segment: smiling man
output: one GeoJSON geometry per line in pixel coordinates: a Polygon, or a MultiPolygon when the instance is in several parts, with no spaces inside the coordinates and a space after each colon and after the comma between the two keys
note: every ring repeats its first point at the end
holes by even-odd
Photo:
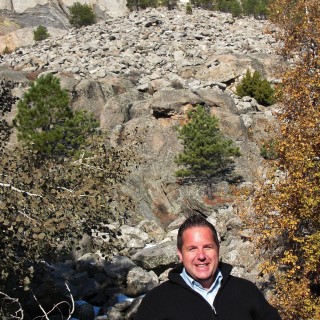
{"type": "Polygon", "coordinates": [[[257,287],[252,282],[231,275],[232,266],[219,261],[219,243],[217,233],[213,225],[200,215],[192,215],[179,227],[177,241],[178,254],[181,264],[169,272],[169,280],[150,291],[143,299],[134,320],[207,320],[211,319],[228,320],[280,320],[279,314],[267,301],[257,287]]]}

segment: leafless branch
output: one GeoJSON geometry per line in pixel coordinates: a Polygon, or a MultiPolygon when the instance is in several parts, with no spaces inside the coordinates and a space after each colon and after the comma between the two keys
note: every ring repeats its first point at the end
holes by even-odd
{"type": "Polygon", "coordinates": [[[32,218],[24,212],[19,210],[18,212],[24,216],[28,219],[36,223],[36,224],[40,224],[39,221],[36,220],[32,218]]]}
{"type": "MultiPolygon", "coordinates": [[[[23,320],[24,318],[24,312],[20,303],[18,299],[12,298],[6,294],[2,292],[0,292],[0,302],[1,300],[0,309],[0,316],[4,316],[9,319],[14,320],[23,320]],[[17,311],[14,312],[14,314],[8,314],[8,315],[3,312],[4,307],[2,306],[9,304],[16,304],[17,308],[16,306],[17,311]]],[[[35,318],[34,319],[34,320],[39,319],[44,319],[49,320],[49,316],[53,311],[58,310],[59,310],[62,319],[64,318],[60,309],[60,306],[65,304],[69,306],[69,313],[66,319],[66,320],[70,319],[74,311],[75,307],[74,300],[69,287],[66,283],[65,285],[69,293],[69,298],[70,296],[71,303],[66,301],[62,301],[56,304],[52,307],[52,309],[47,312],[43,308],[38,300],[34,294],[33,296],[39,307],[43,313],[43,316],[39,316],[35,318]]]]}
{"type": "Polygon", "coordinates": [[[57,187],[57,189],[59,189],[70,192],[71,193],[75,192],[73,191],[75,190],[64,188],[66,187],[57,187]]]}
{"type": "Polygon", "coordinates": [[[2,292],[0,292],[1,305],[0,308],[0,315],[3,315],[3,304],[16,304],[17,307],[17,311],[14,312],[14,314],[10,314],[10,319],[14,319],[21,320],[24,318],[24,313],[20,303],[19,303],[18,299],[14,298],[13,298],[2,292]]]}
{"type": "Polygon", "coordinates": [[[60,314],[62,314],[60,308],[61,305],[67,304],[69,307],[69,314],[67,320],[71,318],[72,314],[74,311],[74,300],[69,287],[66,283],[65,285],[66,287],[69,293],[69,294],[71,301],[71,305],[70,307],[70,303],[66,301],[62,301],[56,304],[52,307],[52,309],[47,312],[44,310],[37,298],[33,295],[34,298],[38,304],[44,315],[45,316],[40,316],[33,319],[35,320],[39,318],[42,319],[50,320],[48,316],[51,313],[55,310],[59,310],[60,314]]]}
{"type": "Polygon", "coordinates": [[[15,187],[10,184],[0,183],[0,188],[1,186],[4,187],[11,188],[11,189],[20,193],[26,194],[26,195],[30,196],[41,197],[42,199],[42,195],[36,194],[31,193],[24,190],[19,189],[15,187]]]}

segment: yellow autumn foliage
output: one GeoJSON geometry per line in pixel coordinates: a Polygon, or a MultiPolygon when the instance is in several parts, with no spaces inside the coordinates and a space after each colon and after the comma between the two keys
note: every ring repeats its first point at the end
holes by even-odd
{"type": "Polygon", "coordinates": [[[281,108],[277,115],[280,126],[279,141],[277,145],[278,159],[272,161],[266,180],[254,191],[251,213],[247,217],[254,229],[258,239],[258,243],[266,258],[263,271],[270,274],[274,277],[274,295],[272,303],[277,306],[284,320],[305,319],[320,320],[320,314],[320,56],[320,5],[318,0],[274,0],[270,11],[273,22],[279,27],[278,37],[282,42],[281,54],[289,60],[291,66],[282,77],[282,83],[278,98],[281,108]]]}

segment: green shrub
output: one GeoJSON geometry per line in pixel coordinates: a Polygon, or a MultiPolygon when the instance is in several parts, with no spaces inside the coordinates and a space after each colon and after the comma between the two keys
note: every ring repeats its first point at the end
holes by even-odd
{"type": "Polygon", "coordinates": [[[274,139],[270,139],[270,140],[263,143],[260,149],[260,152],[261,156],[267,160],[274,160],[278,158],[277,147],[278,142],[274,139]]]}
{"type": "Polygon", "coordinates": [[[230,13],[231,13],[233,17],[237,17],[241,16],[242,10],[240,3],[237,1],[233,1],[231,4],[230,9],[230,13]]]}
{"type": "Polygon", "coordinates": [[[33,32],[35,42],[36,41],[41,41],[46,39],[51,35],[48,32],[47,28],[45,26],[39,25],[33,32]]]}
{"type": "Polygon", "coordinates": [[[131,11],[136,10],[145,9],[149,7],[154,8],[158,7],[160,3],[169,7],[173,1],[169,0],[165,0],[162,2],[161,2],[157,0],[128,0],[127,2],[127,6],[131,11]]]}
{"type": "Polygon", "coordinates": [[[192,7],[189,1],[186,6],[186,14],[190,14],[191,16],[192,12],[192,7]]]}
{"type": "Polygon", "coordinates": [[[54,156],[67,156],[73,154],[98,124],[96,120],[90,115],[83,111],[79,111],[73,112],[69,106],[69,98],[67,92],[60,87],[60,81],[51,74],[48,74],[37,79],[31,86],[18,103],[18,113],[14,120],[14,124],[18,132],[18,139],[24,142],[28,148],[36,151],[40,154],[54,156]]]}
{"type": "Polygon", "coordinates": [[[142,10],[143,9],[145,9],[149,7],[153,8],[157,8],[159,5],[159,1],[157,0],[140,0],[142,10]]]}
{"type": "Polygon", "coordinates": [[[12,53],[12,50],[6,45],[2,52],[3,55],[12,53]]]}
{"type": "Polygon", "coordinates": [[[244,0],[242,1],[243,13],[246,15],[252,15],[257,18],[266,18],[268,15],[268,10],[269,0],[244,0]]]}
{"type": "Polygon", "coordinates": [[[181,140],[184,147],[184,151],[175,158],[175,162],[179,165],[185,166],[184,168],[177,171],[175,176],[182,177],[188,177],[205,178],[209,179],[214,176],[222,172],[233,163],[232,156],[239,156],[240,152],[238,147],[234,146],[233,141],[224,137],[218,126],[218,119],[214,116],[210,115],[203,106],[198,105],[195,110],[191,110],[188,114],[189,120],[187,124],[181,127],[178,132],[180,140],[181,140]]]}
{"type": "Polygon", "coordinates": [[[233,17],[238,17],[241,15],[242,11],[241,5],[238,0],[218,0],[217,3],[217,9],[223,12],[231,13],[233,17]]]}
{"type": "Polygon", "coordinates": [[[213,10],[214,8],[214,1],[212,0],[191,0],[191,2],[192,6],[197,7],[198,7],[208,10],[213,10]]]}
{"type": "MultiPolygon", "coordinates": [[[[223,12],[230,13],[235,17],[238,17],[242,15],[252,15],[257,18],[266,18],[268,14],[268,8],[269,0],[241,0],[243,1],[235,0],[217,0],[213,2],[212,6],[214,10],[218,10],[223,12]]],[[[204,1],[210,1],[208,0],[192,0],[195,2],[201,3],[204,1]]]]}
{"type": "Polygon", "coordinates": [[[172,10],[176,8],[177,6],[177,0],[162,0],[161,3],[161,5],[165,6],[169,9],[167,10],[172,10]]]}
{"type": "Polygon", "coordinates": [[[274,94],[274,90],[266,79],[262,79],[260,74],[258,71],[254,71],[253,76],[248,69],[245,76],[236,88],[236,93],[241,97],[245,96],[249,96],[255,98],[259,104],[266,106],[272,105],[275,101],[274,94]]]}
{"type": "Polygon", "coordinates": [[[93,10],[92,6],[91,6],[87,4],[83,4],[83,5],[78,2],[76,2],[71,6],[69,7],[70,15],[69,20],[70,24],[77,28],[81,28],[80,27],[94,24],[96,20],[96,16],[93,10]]]}
{"type": "Polygon", "coordinates": [[[130,11],[139,10],[139,5],[138,7],[139,2],[136,0],[127,0],[126,5],[130,11]]]}

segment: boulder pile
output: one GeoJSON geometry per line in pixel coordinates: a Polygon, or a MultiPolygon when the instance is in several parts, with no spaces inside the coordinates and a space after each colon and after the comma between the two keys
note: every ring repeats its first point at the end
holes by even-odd
{"type": "MultiPolygon", "coordinates": [[[[57,296],[62,301],[68,301],[71,305],[70,291],[75,302],[75,311],[72,319],[100,320],[104,319],[115,320],[127,320],[132,319],[144,294],[167,279],[167,275],[171,268],[178,262],[176,244],[177,227],[184,220],[180,218],[171,224],[166,231],[158,226],[154,222],[147,220],[141,221],[139,225],[133,227],[125,225],[120,226],[115,223],[113,227],[120,229],[119,236],[113,242],[114,248],[118,253],[104,258],[99,252],[82,254],[76,259],[51,264],[42,275],[37,274],[38,282],[33,283],[33,292],[41,304],[51,306],[57,303],[57,296]],[[152,237],[146,230],[154,230],[152,237]],[[126,247],[124,242],[131,244],[131,248],[126,247]],[[70,292],[65,288],[67,283],[70,292]]],[[[261,284],[266,280],[257,273],[250,255],[254,254],[254,247],[245,234],[239,239],[233,234],[241,224],[240,220],[235,218],[231,209],[220,210],[208,217],[209,221],[216,224],[219,217],[223,216],[226,221],[220,221],[218,227],[224,225],[220,228],[221,246],[221,256],[223,261],[235,264],[233,275],[242,276],[261,284]]],[[[29,309],[35,308],[34,300],[30,299],[29,309]]],[[[103,245],[109,245],[107,241],[103,245]]]]}
{"type": "Polygon", "coordinates": [[[141,85],[155,79],[178,80],[184,83],[188,77],[190,86],[200,86],[199,72],[202,82],[206,81],[209,74],[213,75],[218,70],[220,74],[212,79],[218,82],[227,82],[239,76],[231,65],[229,70],[221,70],[221,65],[229,61],[221,61],[213,56],[224,54],[256,55],[261,56],[273,54],[277,44],[271,33],[267,33],[268,28],[272,33],[272,27],[268,22],[251,18],[233,19],[230,14],[218,13],[199,9],[195,9],[192,15],[187,15],[183,10],[174,10],[170,11],[158,8],[145,10],[141,12],[133,12],[124,17],[110,18],[93,25],[79,29],[74,29],[67,33],[63,31],[60,36],[51,37],[34,45],[17,49],[13,54],[2,57],[3,62],[15,68],[31,71],[46,69],[56,72],[70,72],[76,75],[76,79],[97,79],[105,77],[109,72],[135,78],[141,85]]]}

